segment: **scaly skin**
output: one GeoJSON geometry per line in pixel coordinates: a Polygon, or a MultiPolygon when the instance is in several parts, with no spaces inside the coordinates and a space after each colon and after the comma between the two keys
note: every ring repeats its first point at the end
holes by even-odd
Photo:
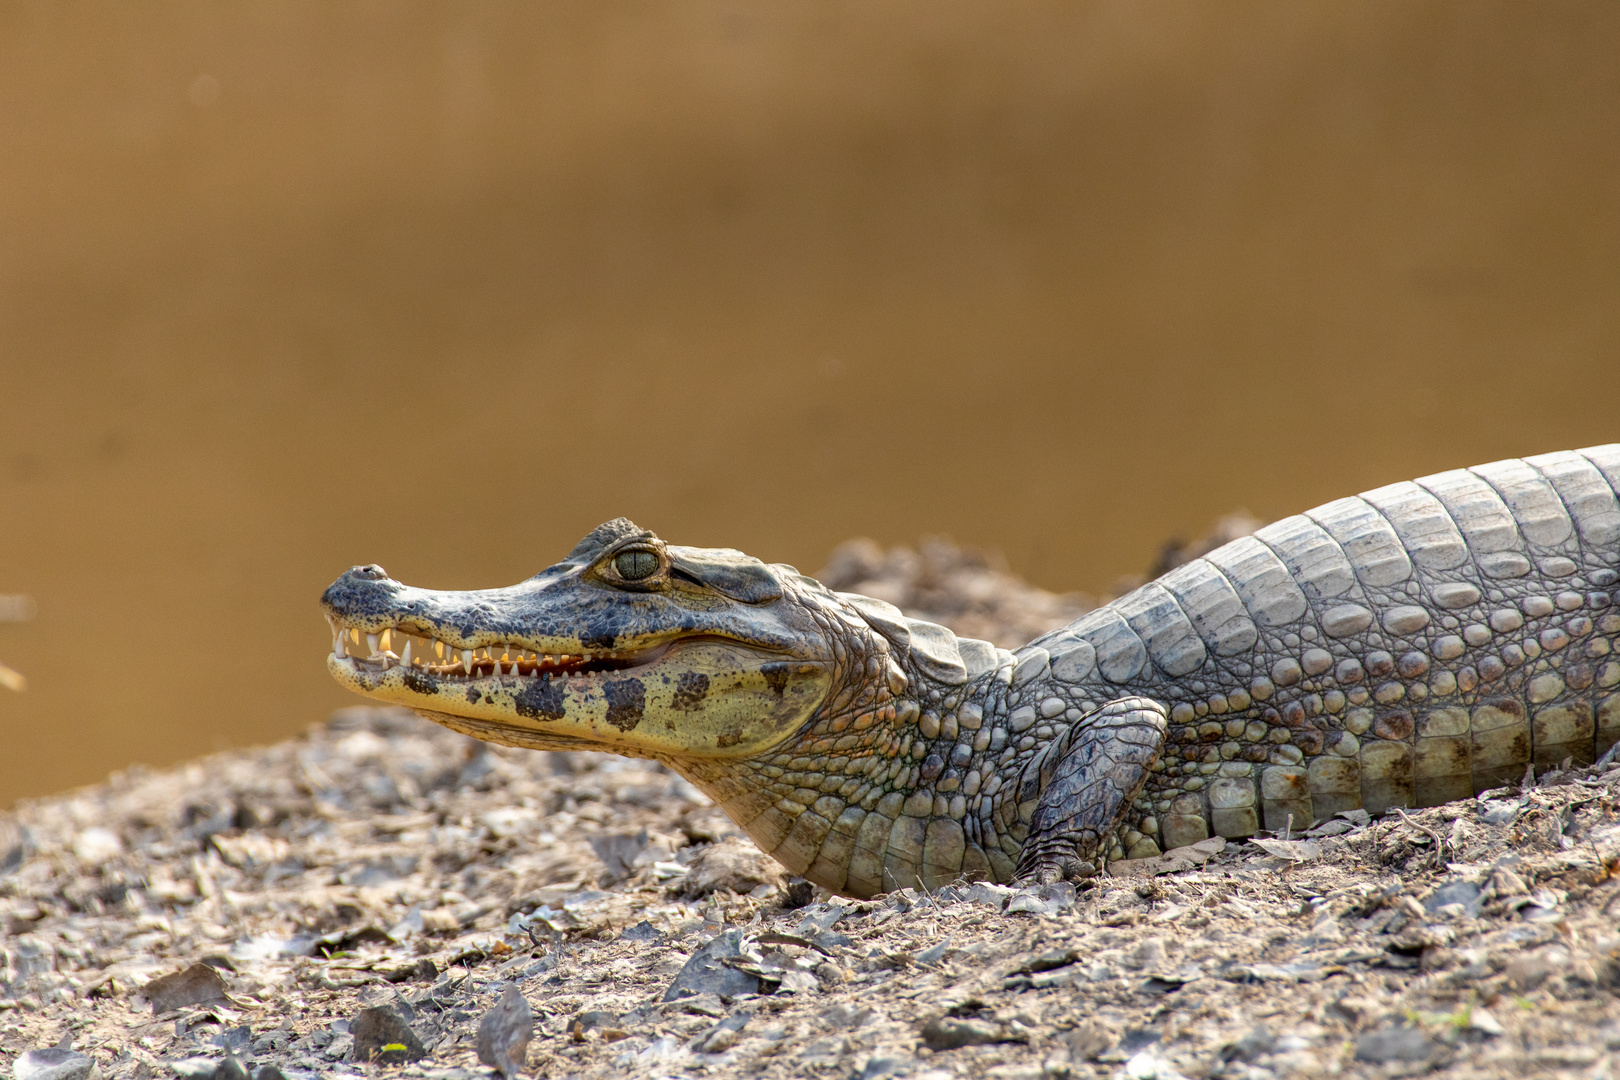
{"type": "Polygon", "coordinates": [[[328,665],[343,684],[480,738],[533,748],[595,748],[662,761],[710,794],[754,840],[791,870],[833,890],[862,897],[904,886],[1087,876],[1107,857],[1142,857],[1205,838],[1303,827],[1343,809],[1434,805],[1519,778],[1527,767],[1589,761],[1620,739],[1620,500],[1620,443],[1446,473],[1331,503],[1227,545],[1013,653],[907,618],[884,602],[830,591],[786,566],[769,566],[735,552],[672,547],[621,519],[598,528],[561,563],[510,589],[454,594],[408,589],[372,566],[351,569],[322,598],[344,645],[328,665]],[[382,655],[401,631],[415,634],[411,667],[382,655]],[[469,672],[458,650],[499,646],[469,672]],[[421,664],[428,637],[457,652],[421,664]],[[374,651],[364,635],[391,628],[374,651]]]}

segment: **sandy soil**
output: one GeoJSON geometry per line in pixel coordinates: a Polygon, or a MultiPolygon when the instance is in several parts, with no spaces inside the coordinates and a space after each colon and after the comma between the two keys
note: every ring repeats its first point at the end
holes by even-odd
{"type": "Polygon", "coordinates": [[[533,1011],[533,1038],[518,1055],[530,1076],[1157,1077],[1612,1075],[1620,1048],[1619,822],[1620,768],[1552,774],[1458,804],[1372,820],[1336,819],[1306,835],[1204,846],[1114,868],[1089,887],[1018,891],[981,885],[855,903],[786,879],[699,793],[671,773],[620,759],[487,748],[400,711],[347,709],[298,739],[156,772],[128,771],[92,788],[26,804],[0,822],[0,1057],[19,1078],[99,1074],[108,1080],[241,1075],[489,1075],[477,1056],[479,1022],[512,983],[533,1011]],[[38,1051],[55,1046],[81,1052],[40,1073],[38,1051]],[[422,1056],[401,1066],[355,1060],[380,1045],[387,1056],[422,1056]]]}

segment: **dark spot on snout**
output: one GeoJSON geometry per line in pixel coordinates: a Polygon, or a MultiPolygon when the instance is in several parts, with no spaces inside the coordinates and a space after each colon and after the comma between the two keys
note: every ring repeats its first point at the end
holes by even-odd
{"type": "Polygon", "coordinates": [[[672,708],[682,711],[695,711],[700,708],[708,693],[710,680],[706,674],[695,672],[682,672],[679,677],[672,702],[672,708]]]}
{"type": "Polygon", "coordinates": [[[466,692],[466,696],[469,703],[475,705],[479,703],[481,699],[481,695],[480,691],[474,688],[469,688],[466,692]]]}
{"type": "Polygon", "coordinates": [[[560,720],[565,714],[563,683],[548,676],[535,680],[529,680],[524,689],[516,697],[514,706],[519,715],[536,720],[560,720]]]}
{"type": "Polygon", "coordinates": [[[734,728],[720,733],[716,740],[718,747],[725,748],[733,746],[740,742],[742,738],[742,734],[741,729],[734,728]]]}
{"type": "Polygon", "coordinates": [[[608,702],[606,721],[611,725],[626,732],[636,727],[642,719],[645,707],[645,688],[638,679],[625,679],[604,683],[604,692],[608,702]]]}

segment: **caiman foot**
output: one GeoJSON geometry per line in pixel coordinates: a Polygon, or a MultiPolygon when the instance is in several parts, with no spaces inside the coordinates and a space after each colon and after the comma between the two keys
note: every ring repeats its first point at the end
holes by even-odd
{"type": "Polygon", "coordinates": [[[1028,764],[1018,786],[1019,808],[1033,807],[1025,816],[1029,827],[1014,877],[1017,884],[1048,884],[1063,880],[1076,881],[1096,875],[1103,867],[1108,843],[1140,792],[1162,748],[1168,716],[1163,705],[1149,699],[1134,697],[1115,700],[1079,719],[1028,764]]]}

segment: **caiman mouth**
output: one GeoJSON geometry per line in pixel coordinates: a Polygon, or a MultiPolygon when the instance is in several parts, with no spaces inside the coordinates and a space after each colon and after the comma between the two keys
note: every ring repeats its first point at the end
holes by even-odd
{"type": "Polygon", "coordinates": [[[559,654],[544,653],[510,642],[466,649],[428,634],[396,626],[369,632],[327,616],[333,639],[333,660],[360,672],[383,673],[400,667],[452,682],[468,682],[489,677],[570,678],[624,671],[654,663],[670,649],[669,641],[643,649],[559,654]]]}

